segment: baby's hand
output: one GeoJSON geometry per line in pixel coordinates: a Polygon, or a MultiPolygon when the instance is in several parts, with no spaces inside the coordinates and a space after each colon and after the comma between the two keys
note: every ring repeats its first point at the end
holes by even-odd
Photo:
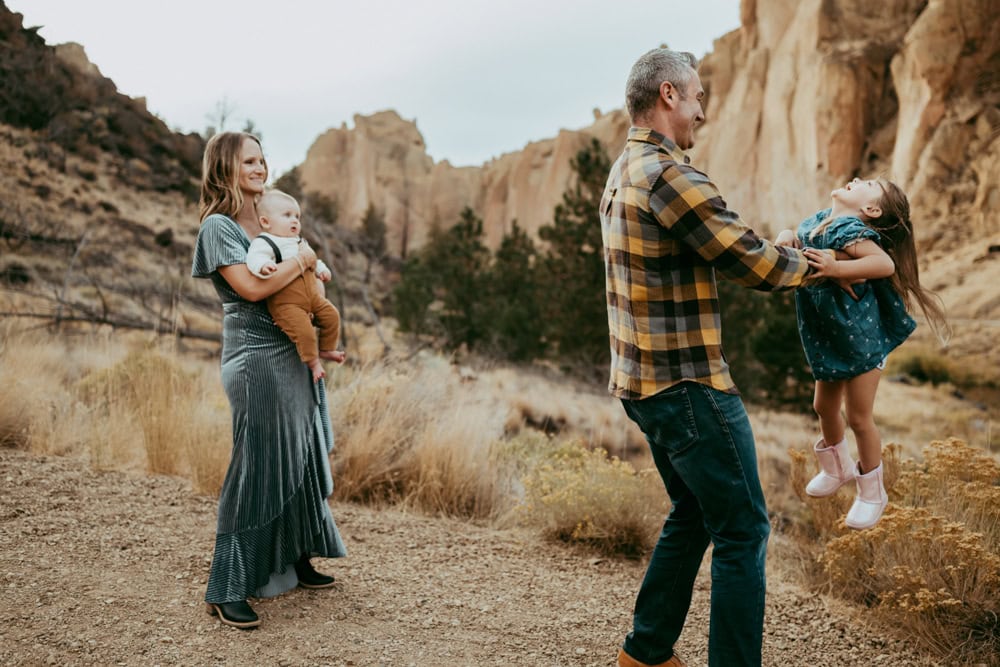
{"type": "Polygon", "coordinates": [[[261,267],[260,271],[261,275],[267,276],[277,271],[277,265],[273,262],[268,262],[261,267]]]}
{"type": "Polygon", "coordinates": [[[330,271],[326,269],[323,270],[318,272],[317,271],[316,275],[318,279],[324,282],[328,282],[332,279],[332,275],[330,271]]]}

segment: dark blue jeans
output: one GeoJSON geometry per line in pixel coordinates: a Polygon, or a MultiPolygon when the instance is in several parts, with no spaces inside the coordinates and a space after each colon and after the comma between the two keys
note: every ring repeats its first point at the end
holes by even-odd
{"type": "Polygon", "coordinates": [[[672,505],[653,553],[635,604],[633,628],[622,648],[638,661],[655,665],[671,658],[690,605],[695,578],[710,540],[713,545],[709,655],[710,666],[731,667],[761,664],[761,655],[765,592],[765,555],[770,526],[757,469],[754,438],[744,406],[739,396],[727,394],[698,383],[684,382],[645,400],[622,400],[625,410],[644,432],[672,505]]]}

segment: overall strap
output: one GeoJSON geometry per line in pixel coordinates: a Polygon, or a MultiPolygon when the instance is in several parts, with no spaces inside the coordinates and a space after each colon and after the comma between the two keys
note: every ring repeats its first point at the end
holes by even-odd
{"type": "Polygon", "coordinates": [[[260,237],[270,245],[274,252],[275,256],[275,262],[279,264],[282,262],[282,255],[280,250],[276,243],[272,239],[265,235],[261,233],[260,237]]]}

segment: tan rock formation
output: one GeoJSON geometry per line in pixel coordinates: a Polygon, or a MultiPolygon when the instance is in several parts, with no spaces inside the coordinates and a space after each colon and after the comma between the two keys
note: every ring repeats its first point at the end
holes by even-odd
{"type": "Polygon", "coordinates": [[[592,135],[610,150],[620,148],[628,125],[623,113],[619,111],[597,117],[593,126],[582,131],[562,130],[556,138],[528,144],[522,151],[505,154],[479,167],[455,167],[446,161],[435,163],[426,153],[424,141],[413,121],[403,120],[395,111],[384,111],[368,116],[355,115],[353,130],[346,127],[328,130],[315,141],[299,169],[304,189],[329,195],[338,201],[342,223],[357,226],[371,204],[386,217],[388,247],[393,254],[404,256],[409,250],[422,246],[434,224],[446,227],[458,221],[462,208],[469,206],[483,218],[487,242],[495,248],[514,221],[532,233],[552,219],[552,212],[571,180],[570,160],[592,135]]]}
{"type": "MultiPolygon", "coordinates": [[[[692,164],[712,175],[731,206],[762,233],[792,225],[828,203],[830,191],[851,177],[882,174],[898,182],[909,194],[923,247],[944,250],[980,237],[1000,234],[1000,0],[889,0],[877,4],[862,0],[743,0],[741,28],[718,39],[702,65],[702,79],[708,93],[707,121],[697,135],[692,164]]],[[[355,128],[331,130],[317,140],[301,168],[304,186],[338,198],[346,224],[358,224],[369,203],[386,213],[391,251],[398,255],[423,243],[432,224],[451,225],[467,205],[483,217],[488,243],[494,247],[514,220],[532,233],[548,222],[572,176],[569,159],[593,135],[614,155],[618,154],[629,124],[624,111],[595,113],[595,124],[577,131],[561,130],[555,138],[532,143],[476,168],[455,168],[446,162],[433,163],[414,124],[389,111],[355,118],[355,128]]]]}
{"type": "Polygon", "coordinates": [[[84,47],[80,44],[73,42],[68,42],[54,46],[55,54],[65,62],[72,66],[80,72],[88,76],[103,77],[97,65],[91,62],[86,54],[84,47]]]}
{"type": "Polygon", "coordinates": [[[743,1],[741,28],[719,39],[701,69],[710,96],[705,123],[693,153],[694,163],[712,175],[731,206],[760,228],[794,225],[807,214],[827,204],[829,191],[850,177],[882,174],[900,184],[908,193],[923,246],[947,248],[981,237],[1000,233],[998,175],[1000,156],[1000,2],[993,0],[895,0],[878,4],[859,0],[820,0],[769,2],[743,1]]]}

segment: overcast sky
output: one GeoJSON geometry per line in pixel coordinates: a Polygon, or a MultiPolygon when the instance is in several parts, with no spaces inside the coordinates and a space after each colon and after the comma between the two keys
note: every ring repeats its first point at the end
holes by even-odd
{"type": "Polygon", "coordinates": [[[330,127],[353,126],[353,116],[391,108],[417,124],[432,158],[458,165],[478,165],[537,140],[555,136],[561,128],[579,129],[592,123],[594,107],[605,111],[623,107],[623,88],[630,66],[640,54],[661,44],[701,56],[712,50],[712,41],[739,26],[739,0],[655,0],[639,3],[613,3],[603,0],[329,0],[325,2],[304,0],[173,0],[166,2],[127,0],[5,0],[9,9],[24,14],[25,27],[43,26],[39,33],[51,45],[71,41],[82,43],[91,61],[127,95],[146,98],[148,107],[176,131],[203,131],[223,99],[233,111],[227,129],[241,129],[249,118],[261,134],[274,178],[303,160],[314,139],[330,127]]]}

